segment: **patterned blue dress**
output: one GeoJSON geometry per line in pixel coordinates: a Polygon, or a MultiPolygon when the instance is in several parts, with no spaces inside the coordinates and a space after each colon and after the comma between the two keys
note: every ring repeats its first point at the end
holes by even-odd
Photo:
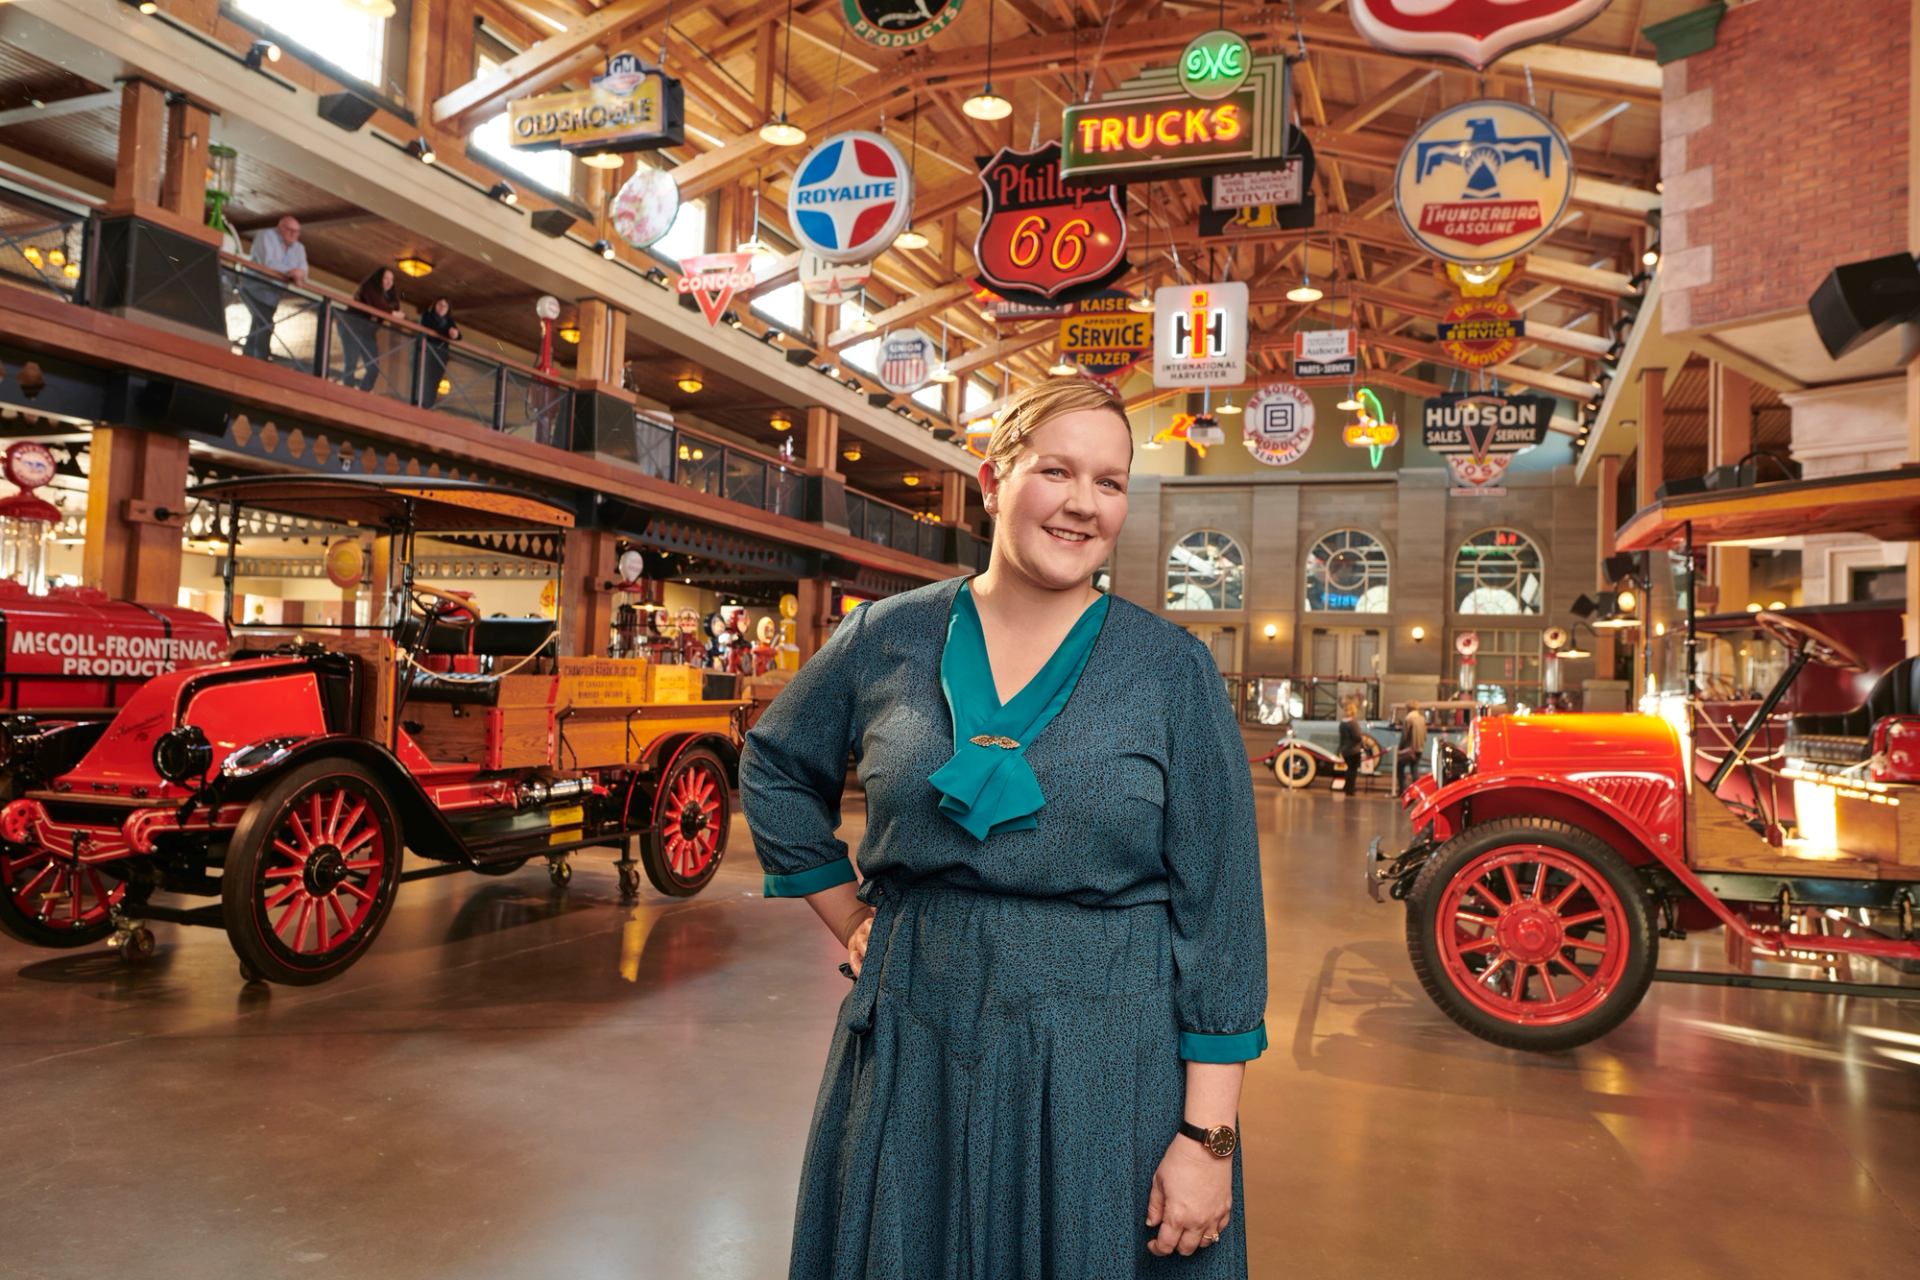
{"type": "Polygon", "coordinates": [[[802,896],[856,878],[836,830],[849,751],[867,794],[867,832],[858,855],[862,899],[877,907],[865,963],[839,1014],[803,1166],[790,1274],[793,1280],[1124,1280],[1133,1276],[1241,1280],[1248,1275],[1239,1156],[1234,1156],[1235,1215],[1219,1242],[1187,1258],[1147,1253],[1150,1181],[1183,1117],[1184,1059],[1242,1062],[1265,1048],[1266,954],[1254,806],[1245,750],[1216,666],[1205,647],[1175,625],[1114,598],[1071,698],[1025,750],[1046,799],[1031,830],[998,830],[979,841],[942,813],[929,777],[954,755],[952,722],[940,684],[941,656],[959,578],[866,606],[849,616],[750,732],[741,768],[743,805],[772,896],[802,896]]]}

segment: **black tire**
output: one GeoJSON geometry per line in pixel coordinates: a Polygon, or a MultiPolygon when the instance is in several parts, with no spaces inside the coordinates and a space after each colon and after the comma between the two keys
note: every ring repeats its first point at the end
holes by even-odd
{"type": "Polygon", "coordinates": [[[1273,759],[1272,766],[1276,779],[1291,789],[1299,790],[1309,788],[1319,775],[1320,763],[1317,757],[1300,747],[1291,745],[1282,749],[1273,759]]]}
{"type": "Polygon", "coordinates": [[[521,857],[520,859],[480,864],[472,869],[478,874],[490,877],[502,877],[514,874],[523,868],[530,859],[521,857]]]}
{"type": "Polygon", "coordinates": [[[675,897],[687,897],[698,893],[712,880],[724,858],[731,816],[731,800],[726,771],[718,756],[707,749],[688,750],[673,765],[652,796],[650,806],[653,837],[641,841],[641,860],[648,879],[660,893],[675,897]]]}
{"type": "Polygon", "coordinates": [[[1411,962],[1424,989],[1437,1006],[1466,1031],[1501,1047],[1537,1051],[1561,1051],[1591,1042],[1617,1027],[1641,1002],[1657,968],[1658,941],[1645,884],[1632,866],[1604,841],[1565,822],[1541,817],[1510,817],[1470,827],[1441,846],[1423,867],[1408,900],[1406,931],[1411,962]]]}
{"type": "Polygon", "coordinates": [[[276,984],[309,985],[335,977],[360,958],[385,923],[396,891],[403,857],[401,831],[390,804],[375,778],[361,766],[345,760],[323,759],[304,764],[273,783],[248,806],[229,845],[222,877],[222,908],[227,933],[243,967],[276,984]],[[310,931],[318,946],[306,946],[310,931]]]}

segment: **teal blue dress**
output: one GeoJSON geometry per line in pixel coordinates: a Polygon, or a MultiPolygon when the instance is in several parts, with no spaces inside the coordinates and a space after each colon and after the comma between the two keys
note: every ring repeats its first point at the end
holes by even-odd
{"type": "Polygon", "coordinates": [[[793,1280],[1115,1280],[1154,1276],[1242,1280],[1248,1275],[1239,1158],[1234,1156],[1235,1216],[1220,1241],[1190,1257],[1153,1258],[1145,1224],[1150,1183],[1183,1114],[1184,1062],[1249,1060],[1265,1048],[1266,953],[1251,773],[1217,667],[1203,645],[1178,627],[1118,598],[1097,603],[1030,686],[1000,708],[970,602],[957,578],[861,608],[846,620],[749,733],[740,771],[743,805],[771,897],[801,896],[857,879],[837,830],[849,754],[867,795],[867,833],[857,856],[861,898],[877,907],[864,968],[840,1010],[803,1164],[790,1273],[793,1280]],[[1007,738],[1018,745],[973,745],[973,736],[1007,738]],[[985,690],[958,688],[970,670],[985,690]]]}

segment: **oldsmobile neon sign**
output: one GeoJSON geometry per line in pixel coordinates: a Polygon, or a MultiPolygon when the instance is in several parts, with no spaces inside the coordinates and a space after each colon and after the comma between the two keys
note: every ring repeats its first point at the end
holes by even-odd
{"type": "Polygon", "coordinates": [[[605,74],[594,77],[589,89],[544,95],[509,103],[509,142],[515,149],[620,152],[656,149],[684,143],[683,91],[680,82],[643,63],[633,54],[619,54],[609,60],[605,74]]]}
{"type": "Polygon", "coordinates": [[[1288,71],[1284,57],[1255,57],[1244,81],[1229,93],[1208,99],[1196,96],[1182,86],[1179,68],[1157,68],[1125,82],[1100,101],[1070,105],[1063,113],[1061,179],[1068,186],[1099,185],[1145,173],[1156,179],[1277,168],[1286,165],[1288,71]]]}

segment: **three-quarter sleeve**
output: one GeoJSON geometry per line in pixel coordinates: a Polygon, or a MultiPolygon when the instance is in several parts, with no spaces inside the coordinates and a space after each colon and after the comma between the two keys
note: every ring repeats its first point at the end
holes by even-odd
{"type": "Polygon", "coordinates": [[[860,637],[868,609],[865,605],[843,620],[825,646],[804,664],[747,735],[740,767],[742,805],[765,876],[764,893],[767,897],[802,897],[857,879],[845,842],[836,836],[847,764],[857,739],[856,706],[860,637]]]}
{"type": "Polygon", "coordinates": [[[1163,853],[1169,875],[1175,1000],[1181,1058],[1193,1061],[1225,1063],[1255,1059],[1267,1046],[1264,1012],[1267,991],[1265,930],[1256,814],[1247,753],[1219,673],[1210,655],[1196,642],[1169,671],[1169,763],[1163,853]]]}

